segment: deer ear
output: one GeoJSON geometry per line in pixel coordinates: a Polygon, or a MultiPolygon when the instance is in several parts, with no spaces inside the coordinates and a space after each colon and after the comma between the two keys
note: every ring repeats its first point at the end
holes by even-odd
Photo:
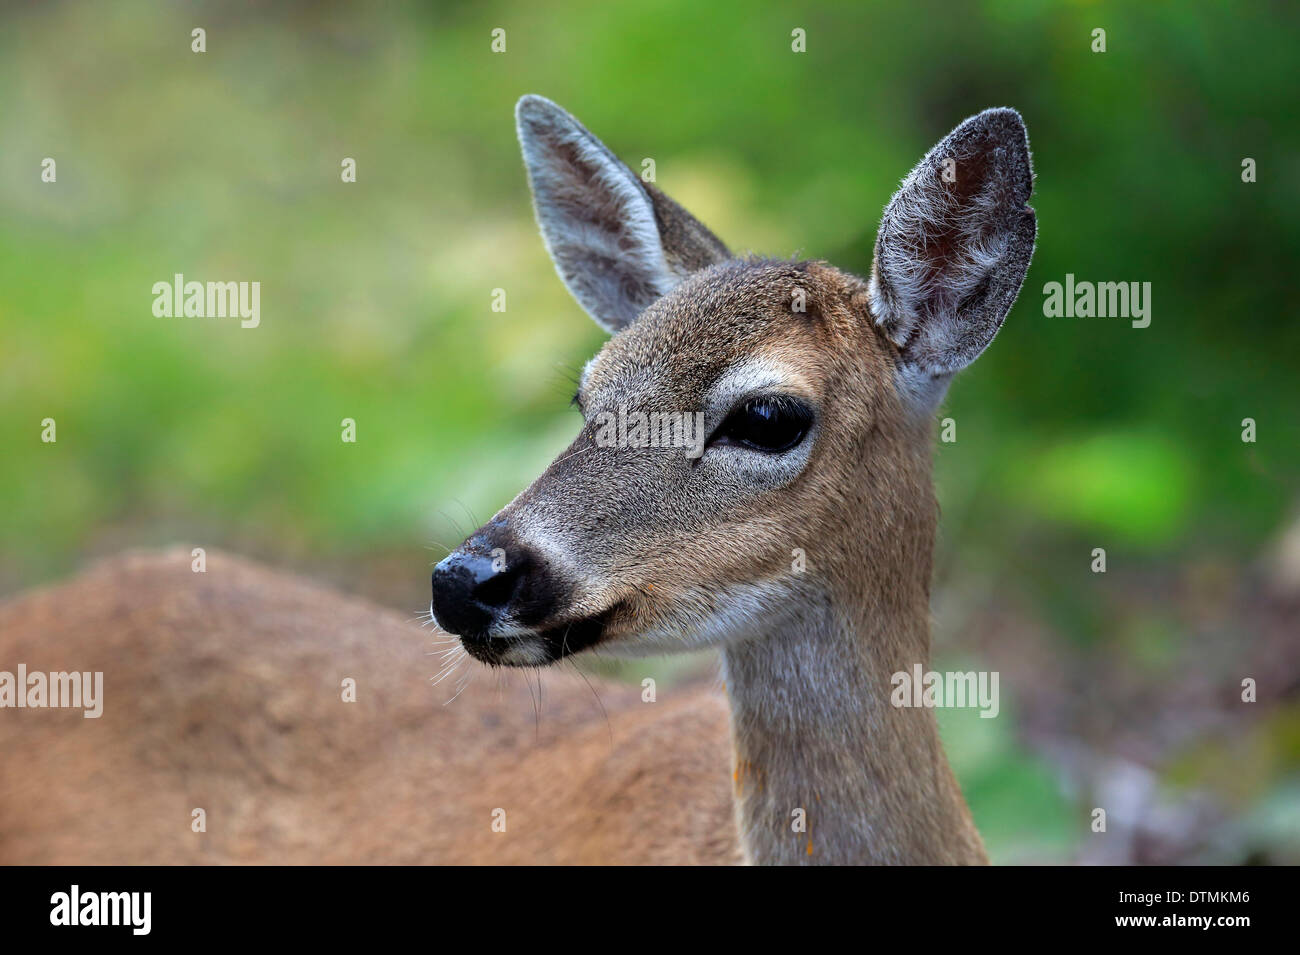
{"type": "Polygon", "coordinates": [[[690,273],[731,257],[725,245],[672,200],[639,178],[570,114],[544,97],[532,95],[521,97],[516,109],[517,130],[534,199],[536,217],[548,251],[562,280],[582,307],[604,328],[614,333],[628,324],[648,305],[680,283],[690,273]]]}
{"type": "Polygon", "coordinates": [[[1033,175],[1026,130],[1019,114],[1010,108],[989,109],[964,121],[928,153],[906,179],[885,210],[876,242],[870,293],[874,322],[900,348],[900,390],[930,411],[939,402],[953,373],[974,361],[993,339],[1022,286],[1035,244],[1036,218],[1027,203],[1033,188],[1033,175]]]}

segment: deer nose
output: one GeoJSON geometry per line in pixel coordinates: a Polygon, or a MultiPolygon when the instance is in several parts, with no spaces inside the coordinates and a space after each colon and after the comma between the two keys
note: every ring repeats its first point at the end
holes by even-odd
{"type": "Polygon", "coordinates": [[[505,616],[524,576],[527,561],[522,559],[507,560],[498,553],[497,557],[457,550],[437,565],[432,573],[432,609],[439,626],[455,635],[474,638],[486,636],[491,627],[505,616]]]}

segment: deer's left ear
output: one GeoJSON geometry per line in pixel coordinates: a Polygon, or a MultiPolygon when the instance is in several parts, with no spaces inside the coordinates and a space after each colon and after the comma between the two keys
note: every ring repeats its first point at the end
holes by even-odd
{"type": "Polygon", "coordinates": [[[1032,256],[1036,235],[1035,212],[1026,205],[1034,184],[1026,129],[1016,110],[1002,108],[985,111],[964,121],[923,158],[885,209],[876,243],[870,292],[874,322],[900,348],[900,389],[928,412],[939,402],[953,373],[974,361],[993,339],[1020,290],[1032,256]]]}
{"type": "Polygon", "coordinates": [[[529,95],[520,99],[516,109],[518,135],[534,198],[535,212],[546,246],[564,283],[587,312],[606,329],[615,333],[635,319],[649,304],[676,286],[691,273],[731,257],[725,245],[702,224],[659,190],[644,182],[568,112],[541,96],[529,95]]]}

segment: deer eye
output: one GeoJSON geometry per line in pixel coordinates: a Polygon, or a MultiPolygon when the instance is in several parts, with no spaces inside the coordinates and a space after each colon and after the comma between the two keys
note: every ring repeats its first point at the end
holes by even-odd
{"type": "Polygon", "coordinates": [[[790,450],[798,444],[809,431],[813,418],[813,411],[799,400],[786,396],[769,396],[751,399],[730,414],[714,434],[710,444],[733,444],[766,453],[775,454],[790,450]]]}

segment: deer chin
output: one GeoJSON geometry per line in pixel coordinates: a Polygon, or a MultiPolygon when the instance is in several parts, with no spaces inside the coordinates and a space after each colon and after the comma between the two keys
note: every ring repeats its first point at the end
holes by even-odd
{"type": "Polygon", "coordinates": [[[518,624],[483,635],[459,635],[463,646],[472,657],[491,666],[542,668],[596,646],[613,657],[632,659],[715,648],[747,639],[761,639],[794,622],[795,609],[803,605],[797,597],[797,587],[787,579],[778,578],[682,592],[669,599],[650,601],[630,597],[613,603],[601,611],[559,622],[527,627],[518,624]]]}
{"type": "Polygon", "coordinates": [[[798,610],[804,603],[799,597],[798,586],[786,578],[767,579],[683,590],[670,598],[638,603],[634,613],[624,614],[609,622],[600,641],[601,651],[614,657],[631,659],[718,648],[749,639],[763,639],[793,623],[798,610]]]}
{"type": "Polygon", "coordinates": [[[602,612],[542,628],[517,628],[493,635],[460,637],[462,644],[470,655],[481,662],[494,666],[527,667],[544,667],[600,643],[617,608],[612,607],[602,612]]]}

